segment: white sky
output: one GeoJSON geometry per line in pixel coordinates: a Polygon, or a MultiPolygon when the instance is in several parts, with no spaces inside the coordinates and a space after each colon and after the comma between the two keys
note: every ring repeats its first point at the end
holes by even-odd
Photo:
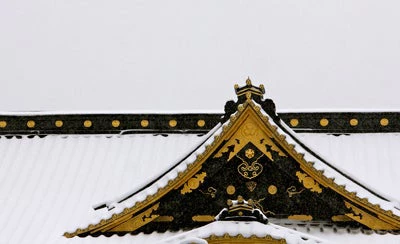
{"type": "Polygon", "coordinates": [[[399,89],[400,67],[400,1],[301,1],[199,0],[168,1],[134,0],[85,0],[57,0],[14,1],[0,0],[0,111],[53,110],[81,111],[106,110],[116,111],[129,110],[213,110],[222,111],[225,101],[235,97],[233,90],[234,83],[244,84],[246,77],[250,76],[255,84],[263,83],[280,110],[331,109],[400,109],[399,89]]]}

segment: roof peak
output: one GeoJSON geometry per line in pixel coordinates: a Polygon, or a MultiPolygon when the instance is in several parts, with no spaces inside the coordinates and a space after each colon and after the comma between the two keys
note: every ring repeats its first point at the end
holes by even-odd
{"type": "Polygon", "coordinates": [[[259,98],[261,101],[263,98],[264,93],[265,95],[265,89],[263,84],[260,84],[259,87],[253,85],[251,79],[248,77],[246,80],[246,85],[241,87],[237,84],[234,85],[235,92],[238,97],[239,100],[241,100],[243,96],[245,98],[250,98],[253,96],[259,98]]]}
{"type": "Polygon", "coordinates": [[[263,110],[271,116],[274,120],[278,120],[278,116],[276,112],[276,108],[273,100],[269,99],[268,98],[264,99],[265,89],[263,84],[260,84],[258,87],[253,85],[249,77],[248,77],[246,81],[246,85],[240,87],[236,83],[234,87],[237,97],[237,101],[230,100],[226,102],[224,109],[225,113],[222,120],[225,121],[229,119],[230,115],[236,112],[240,104],[244,104],[247,101],[252,100],[261,106],[263,110]]]}

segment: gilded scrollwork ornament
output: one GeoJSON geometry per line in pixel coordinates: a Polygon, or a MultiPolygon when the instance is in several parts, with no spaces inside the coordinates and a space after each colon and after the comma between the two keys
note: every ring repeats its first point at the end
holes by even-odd
{"type": "Polygon", "coordinates": [[[207,192],[205,192],[199,189],[199,191],[205,195],[208,195],[212,197],[210,198],[214,198],[216,197],[217,189],[216,189],[213,187],[208,187],[207,192]]]}
{"type": "Polygon", "coordinates": [[[268,210],[264,210],[264,208],[262,204],[260,203],[266,199],[264,198],[260,198],[262,199],[254,200],[253,201],[254,205],[259,209],[265,214],[269,215],[273,215],[274,217],[275,213],[273,212],[268,210]]]}
{"type": "Polygon", "coordinates": [[[295,186],[289,186],[291,187],[287,188],[286,192],[287,192],[289,197],[291,198],[293,196],[301,193],[305,190],[304,188],[298,191],[295,186]]]}
{"type": "Polygon", "coordinates": [[[241,156],[236,155],[236,157],[240,159],[242,162],[238,167],[237,169],[239,174],[245,178],[248,179],[252,179],[256,177],[261,174],[263,170],[263,166],[259,163],[258,164],[258,160],[264,156],[264,154],[260,155],[255,161],[251,162],[250,164],[240,157],[241,156]]]}

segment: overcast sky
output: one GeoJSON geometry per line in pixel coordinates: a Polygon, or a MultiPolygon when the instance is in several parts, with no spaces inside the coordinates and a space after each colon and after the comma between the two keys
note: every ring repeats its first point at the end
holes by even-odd
{"type": "Polygon", "coordinates": [[[72,111],[128,111],[147,110],[156,111],[205,110],[222,111],[225,101],[235,97],[233,87],[235,83],[243,84],[248,75],[256,84],[263,83],[280,110],[333,109],[337,110],[366,109],[400,109],[399,85],[400,77],[400,1],[256,1],[218,0],[151,1],[54,0],[16,1],[0,0],[0,82],[1,86],[0,111],[51,111],[55,110],[72,111]]]}

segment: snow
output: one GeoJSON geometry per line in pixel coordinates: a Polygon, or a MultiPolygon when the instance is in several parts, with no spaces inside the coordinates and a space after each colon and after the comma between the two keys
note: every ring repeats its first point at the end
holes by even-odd
{"type": "Polygon", "coordinates": [[[400,198],[400,190],[394,182],[400,178],[400,172],[397,168],[397,160],[400,156],[399,147],[400,137],[400,133],[378,133],[356,134],[337,136],[324,134],[308,133],[300,133],[296,135],[304,142],[312,148],[318,151],[321,156],[329,161],[334,163],[337,168],[349,175],[353,172],[354,178],[362,184],[367,186],[374,191],[381,189],[380,194],[394,202],[398,202],[400,198]]]}
{"type": "MultiPolygon", "coordinates": [[[[159,242],[160,244],[175,243],[186,243],[190,240],[201,238],[202,239],[209,238],[211,235],[220,236],[228,235],[234,237],[240,234],[244,237],[247,238],[254,236],[261,238],[268,236],[277,239],[285,239],[287,244],[314,243],[330,243],[328,241],[306,234],[283,227],[269,223],[270,224],[263,224],[255,221],[253,222],[227,221],[217,221],[202,227],[171,237],[165,239],[159,242]]],[[[197,243],[204,243],[202,242],[194,242],[197,243]]]]}
{"type": "MultiPolygon", "coordinates": [[[[104,135],[78,136],[48,136],[44,138],[31,138],[13,139],[0,138],[0,204],[3,208],[0,212],[0,243],[92,243],[80,238],[68,239],[62,236],[64,232],[86,222],[91,221],[95,222],[99,214],[91,206],[109,199],[114,199],[133,189],[172,166],[172,162],[204,138],[196,135],[180,135],[174,134],[166,136],[140,135],[108,136],[104,135]],[[156,151],[160,153],[150,153],[156,151]]],[[[103,239],[108,242],[107,238],[103,237],[95,240],[103,239]]],[[[119,239],[129,239],[129,236],[119,239]]]]}

